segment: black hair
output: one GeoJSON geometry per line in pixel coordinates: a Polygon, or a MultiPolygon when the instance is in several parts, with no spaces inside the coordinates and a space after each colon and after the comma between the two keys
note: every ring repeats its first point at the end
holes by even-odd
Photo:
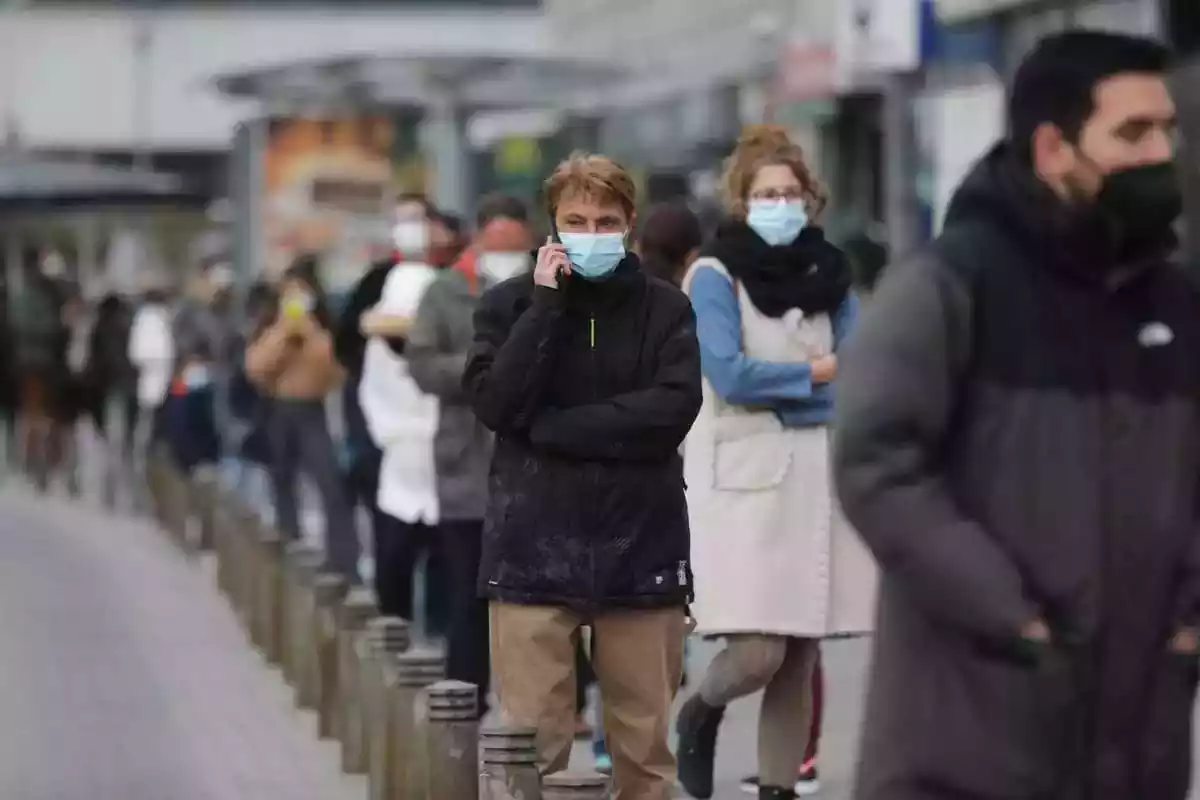
{"type": "Polygon", "coordinates": [[[462,217],[452,213],[439,211],[432,211],[430,214],[430,219],[444,226],[451,235],[456,241],[460,241],[466,236],[466,222],[462,217]]]}
{"type": "Polygon", "coordinates": [[[1165,46],[1150,39],[1130,35],[1088,30],[1071,30],[1043,38],[1023,60],[1013,78],[1009,95],[1009,138],[1018,156],[1027,163],[1032,161],[1032,138],[1037,128],[1044,123],[1052,123],[1061,130],[1068,141],[1076,141],[1087,121],[1095,111],[1094,92],[1099,83],[1118,75],[1130,73],[1165,74],[1171,69],[1171,53],[1165,46]]]}
{"type": "Polygon", "coordinates": [[[888,264],[889,258],[889,250],[887,245],[874,239],[864,231],[858,231],[849,237],[843,245],[843,249],[850,261],[853,284],[858,290],[868,292],[873,291],[888,264]]]}
{"type": "Polygon", "coordinates": [[[169,294],[167,290],[163,288],[151,288],[144,291],[142,295],[143,303],[150,305],[166,305],[169,300],[169,294]]]}
{"type": "Polygon", "coordinates": [[[647,273],[678,285],[687,255],[702,244],[702,231],[700,218],[683,203],[663,203],[651,207],[643,219],[639,239],[642,266],[647,273]]]}
{"type": "Polygon", "coordinates": [[[403,192],[397,195],[393,204],[395,206],[407,204],[420,204],[424,209],[427,216],[431,216],[437,213],[437,209],[434,203],[425,194],[418,192],[403,192]]]}
{"type": "Polygon", "coordinates": [[[500,194],[490,194],[481,199],[476,218],[476,229],[481,229],[494,220],[499,219],[508,219],[527,224],[529,217],[528,206],[521,200],[513,196],[500,194]]]}

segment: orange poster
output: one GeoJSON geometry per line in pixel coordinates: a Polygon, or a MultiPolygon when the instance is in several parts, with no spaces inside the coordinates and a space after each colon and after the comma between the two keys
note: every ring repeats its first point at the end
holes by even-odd
{"type": "Polygon", "coordinates": [[[387,214],[393,179],[392,148],[395,125],[388,117],[353,117],[337,119],[278,119],[270,121],[264,159],[264,272],[268,279],[279,275],[296,257],[308,253],[320,254],[326,288],[334,292],[349,287],[372,261],[388,251],[390,226],[387,214]]]}

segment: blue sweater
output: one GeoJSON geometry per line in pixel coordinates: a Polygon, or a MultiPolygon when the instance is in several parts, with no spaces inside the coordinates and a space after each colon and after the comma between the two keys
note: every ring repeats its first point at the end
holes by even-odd
{"type": "MultiPolygon", "coordinates": [[[[690,294],[696,316],[703,374],[719,396],[730,404],[772,408],[787,427],[806,427],[827,423],[832,416],[834,395],[833,384],[813,384],[811,367],[806,363],[769,362],[749,357],[742,351],[742,321],[737,295],[732,283],[715,268],[700,267],[691,279],[690,294]]],[[[851,293],[832,316],[834,347],[836,352],[854,324],[858,308],[857,298],[851,293]]]]}

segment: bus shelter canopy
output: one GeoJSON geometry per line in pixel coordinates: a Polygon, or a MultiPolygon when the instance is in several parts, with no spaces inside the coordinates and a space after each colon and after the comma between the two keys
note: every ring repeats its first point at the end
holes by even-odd
{"type": "Polygon", "coordinates": [[[469,112],[482,112],[574,106],[578,95],[619,84],[627,75],[609,63],[551,54],[497,53],[452,54],[439,52],[365,55],[270,66],[215,77],[216,88],[227,96],[272,104],[325,105],[337,107],[412,107],[421,109],[444,102],[469,112]]]}

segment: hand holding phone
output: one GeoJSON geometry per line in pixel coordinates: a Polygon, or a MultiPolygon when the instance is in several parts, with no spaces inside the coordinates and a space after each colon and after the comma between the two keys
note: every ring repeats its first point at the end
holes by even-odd
{"type": "Polygon", "coordinates": [[[534,274],[534,284],[557,290],[559,275],[569,275],[571,271],[569,258],[563,245],[555,241],[553,237],[548,237],[545,244],[539,249],[534,274]]]}

